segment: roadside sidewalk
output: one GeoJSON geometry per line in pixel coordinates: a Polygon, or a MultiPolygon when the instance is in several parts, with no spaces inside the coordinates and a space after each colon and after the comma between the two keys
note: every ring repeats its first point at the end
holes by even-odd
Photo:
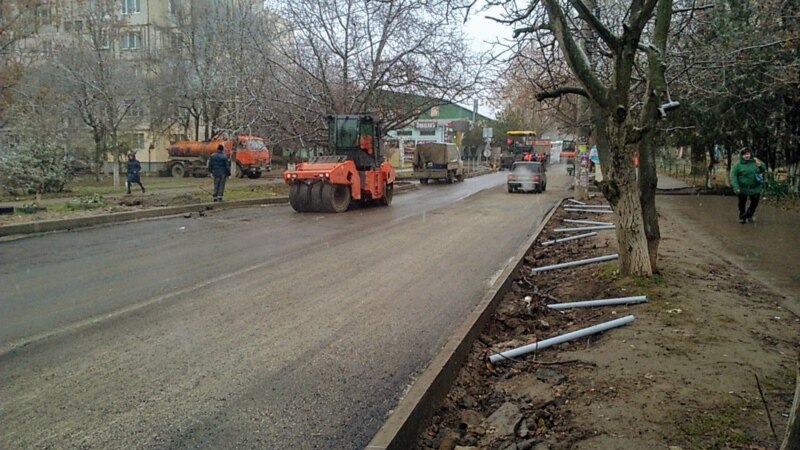
{"type": "MultiPolygon", "coordinates": [[[[657,203],[660,214],[684,222],[730,256],[731,262],[747,273],[754,276],[771,289],[784,296],[783,306],[800,318],[800,231],[800,213],[776,208],[768,205],[758,207],[755,224],[740,224],[738,220],[737,199],[733,196],[691,196],[664,196],[658,198],[657,203]]],[[[680,239],[680,236],[664,236],[664,238],[680,239]]]]}
{"type": "Polygon", "coordinates": [[[694,187],[681,180],[667,176],[661,175],[659,173],[658,177],[657,190],[662,191],[673,191],[691,189],[694,187]]]}

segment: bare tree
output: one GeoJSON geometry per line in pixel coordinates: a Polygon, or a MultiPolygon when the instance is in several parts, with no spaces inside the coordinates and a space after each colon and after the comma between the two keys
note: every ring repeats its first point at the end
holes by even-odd
{"type": "MultiPolygon", "coordinates": [[[[656,117],[650,112],[639,114],[638,121],[634,113],[645,99],[637,96],[639,85],[648,80],[657,83],[656,77],[663,77],[663,70],[642,71],[641,56],[649,54],[653,64],[658,64],[666,44],[666,33],[662,43],[645,41],[651,36],[653,18],[668,30],[672,13],[671,0],[638,0],[598,3],[594,9],[582,0],[544,0],[531,2],[527,8],[508,15],[507,21],[516,27],[515,36],[533,35],[542,40],[555,42],[577,83],[571,84],[568,79],[538,93],[538,99],[545,99],[574,94],[588,98],[592,113],[594,139],[597,143],[604,172],[609,175],[602,185],[603,193],[614,207],[619,223],[616,232],[620,250],[620,271],[627,275],[651,275],[657,255],[650,255],[649,249],[657,253],[657,233],[646,233],[642,204],[655,202],[649,193],[642,199],[633,162],[634,144],[639,143],[666,111],[678,105],[665,98],[666,90],[653,85],[656,117]],[[655,240],[648,244],[648,237],[655,240]]],[[[654,171],[649,167],[653,159],[640,162],[641,173],[649,180],[654,171]]],[[[647,221],[656,220],[655,216],[648,215],[647,221]]]]}
{"type": "Polygon", "coordinates": [[[9,111],[14,96],[12,90],[17,85],[23,77],[26,69],[36,58],[31,58],[32,54],[19,46],[21,42],[36,33],[38,25],[39,2],[32,0],[21,0],[17,1],[7,1],[0,3],[0,129],[6,125],[4,112],[9,111]]]}
{"type": "Polygon", "coordinates": [[[293,37],[274,50],[288,65],[274,67],[282,89],[273,99],[274,106],[290,113],[285,119],[286,129],[292,128],[318,138],[326,114],[370,112],[382,116],[386,129],[401,127],[434,105],[465,100],[474,93],[483,74],[481,59],[470,51],[465,42],[456,8],[467,6],[467,2],[440,3],[417,0],[389,0],[376,2],[368,0],[302,0],[277,2],[276,13],[285,19],[293,37]]]}
{"type": "Polygon", "coordinates": [[[81,27],[70,34],[64,45],[57,49],[51,70],[69,104],[69,109],[78,116],[91,131],[95,145],[94,160],[97,177],[109,155],[118,156],[121,146],[120,134],[124,120],[132,108],[137,107],[137,102],[142,93],[141,76],[134,61],[124,59],[118,50],[119,39],[126,21],[119,14],[119,3],[112,0],[77,1],[72,4],[73,8],[65,13],[65,20],[80,21],[81,27]]]}

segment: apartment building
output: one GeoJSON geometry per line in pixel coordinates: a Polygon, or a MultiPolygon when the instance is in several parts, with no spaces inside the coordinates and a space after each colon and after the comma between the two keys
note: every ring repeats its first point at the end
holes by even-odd
{"type": "MultiPolygon", "coordinates": [[[[93,47],[89,50],[101,53],[116,66],[119,73],[113,82],[123,86],[116,91],[121,97],[115,104],[119,122],[118,135],[131,151],[136,152],[146,171],[155,172],[163,168],[168,158],[166,147],[175,140],[190,138],[183,130],[201,128],[201,123],[190,123],[191,117],[171,124],[161,116],[156,124],[156,115],[143,91],[123,89],[127,83],[144,83],[166,76],[158,62],[179,60],[186,56],[184,50],[188,37],[185,25],[196,11],[201,14],[241,5],[242,1],[222,0],[52,0],[38,2],[30,7],[35,8],[26,27],[26,37],[18,42],[19,51],[28,55],[31,61],[45,61],[50,56],[79,45],[93,47]]],[[[87,127],[76,113],[75,117],[64,117],[64,125],[72,128],[87,127]]],[[[252,12],[257,13],[263,9],[263,3],[254,0],[250,6],[252,12]]]]}

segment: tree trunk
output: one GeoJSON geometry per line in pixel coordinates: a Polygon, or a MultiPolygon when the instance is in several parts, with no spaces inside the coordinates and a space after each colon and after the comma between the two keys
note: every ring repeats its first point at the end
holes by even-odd
{"type": "Polygon", "coordinates": [[[602,127],[606,129],[604,137],[608,139],[610,162],[610,175],[607,182],[601,183],[601,188],[614,209],[618,221],[616,232],[619,248],[620,274],[624,276],[649,276],[653,274],[648,243],[646,236],[639,189],[633,161],[633,149],[625,144],[627,136],[625,130],[625,124],[615,124],[610,127],[604,126],[609,123],[614,123],[614,118],[605,117],[604,124],[598,124],[598,129],[602,127]]]}
{"type": "Polygon", "coordinates": [[[653,139],[645,139],[639,147],[639,177],[638,181],[639,191],[639,199],[641,206],[644,230],[647,244],[651,269],[654,273],[658,271],[658,249],[660,242],[660,230],[655,200],[657,184],[657,179],[655,155],[655,144],[653,139]]]}
{"type": "Polygon", "coordinates": [[[796,382],[793,402],[787,424],[783,442],[781,446],[781,450],[800,449],[800,357],[796,363],[796,382]]]}
{"type": "Polygon", "coordinates": [[[95,170],[95,181],[100,181],[100,175],[102,171],[104,160],[105,149],[104,142],[104,137],[101,131],[97,130],[93,130],[93,137],[95,144],[95,152],[94,156],[95,170]]]}

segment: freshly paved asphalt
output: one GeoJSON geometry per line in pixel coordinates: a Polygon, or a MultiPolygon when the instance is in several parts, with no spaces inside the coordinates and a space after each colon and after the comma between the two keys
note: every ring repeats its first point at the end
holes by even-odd
{"type": "Polygon", "coordinates": [[[454,185],[429,185],[398,197],[390,208],[355,209],[344,214],[296,214],[286,205],[212,212],[204,218],[173,218],[50,235],[0,243],[0,368],[0,414],[4,419],[1,448],[70,447],[131,448],[363,448],[408,386],[478,301],[563,191],[552,192],[566,181],[554,172],[545,195],[507,194],[502,173],[470,179],[454,185]]]}

